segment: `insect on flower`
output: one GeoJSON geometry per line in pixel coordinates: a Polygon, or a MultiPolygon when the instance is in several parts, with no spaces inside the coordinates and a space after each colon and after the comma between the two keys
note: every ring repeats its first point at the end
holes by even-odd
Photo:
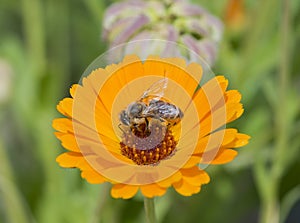
{"type": "Polygon", "coordinates": [[[173,104],[163,99],[164,91],[167,86],[168,81],[167,77],[154,83],[151,87],[147,89],[139,99],[128,106],[126,110],[122,110],[119,116],[119,118],[122,124],[130,127],[135,133],[138,132],[140,136],[145,136],[150,134],[149,124],[152,120],[159,121],[163,124],[167,126],[173,126],[179,123],[183,117],[183,113],[180,108],[173,104]]]}

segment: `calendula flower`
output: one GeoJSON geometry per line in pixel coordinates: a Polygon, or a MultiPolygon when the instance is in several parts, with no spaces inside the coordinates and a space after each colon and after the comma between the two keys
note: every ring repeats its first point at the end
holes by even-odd
{"type": "MultiPolygon", "coordinates": [[[[192,50],[199,55],[211,66],[216,60],[218,46],[222,36],[223,28],[222,22],[203,8],[198,5],[192,4],[185,0],[179,0],[173,1],[165,0],[161,1],[153,0],[146,1],[140,0],[129,0],[114,4],[107,9],[103,21],[103,38],[109,42],[111,48],[123,43],[147,39],[160,39],[175,42],[183,45],[192,50]]],[[[167,50],[166,48],[158,47],[151,41],[147,44],[140,42],[140,46],[133,49],[128,45],[124,45],[123,50],[123,54],[134,53],[142,57],[145,50],[148,54],[160,54],[167,50]]],[[[191,51],[181,52],[184,58],[192,59],[191,51]]]]}
{"type": "Polygon", "coordinates": [[[186,64],[185,60],[178,58],[162,58],[155,56],[150,56],[142,62],[136,55],[131,55],[124,58],[122,62],[94,70],[91,74],[84,78],[81,85],[75,83],[70,90],[71,98],[65,98],[57,106],[58,111],[66,117],[55,119],[52,126],[58,131],[54,134],[68,151],[57,157],[57,161],[61,167],[81,169],[81,177],[93,184],[108,182],[112,183],[111,195],[115,198],[131,198],[140,190],[143,195],[149,198],[165,194],[168,188],[173,187],[180,195],[189,196],[199,192],[202,184],[207,184],[210,180],[208,175],[199,164],[223,164],[232,161],[237,154],[235,148],[243,146],[248,143],[249,136],[239,133],[235,128],[226,129],[225,124],[233,121],[241,116],[243,112],[240,93],[235,90],[227,90],[228,81],[222,76],[218,76],[199,86],[202,76],[202,67],[196,63],[186,64]]]}

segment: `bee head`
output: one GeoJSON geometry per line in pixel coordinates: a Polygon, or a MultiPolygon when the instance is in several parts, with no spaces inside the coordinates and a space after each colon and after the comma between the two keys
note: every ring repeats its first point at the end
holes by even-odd
{"type": "Polygon", "coordinates": [[[136,102],[132,103],[128,106],[127,111],[128,111],[128,115],[132,117],[137,117],[141,115],[143,111],[146,107],[146,105],[144,103],[140,102],[136,102]]]}
{"type": "Polygon", "coordinates": [[[125,110],[122,110],[120,114],[119,115],[119,119],[122,123],[123,124],[129,126],[130,124],[130,120],[125,110]]]}

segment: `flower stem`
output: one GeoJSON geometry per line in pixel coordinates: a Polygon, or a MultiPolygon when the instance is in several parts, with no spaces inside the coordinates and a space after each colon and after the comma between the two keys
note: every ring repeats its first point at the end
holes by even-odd
{"type": "Polygon", "coordinates": [[[277,129],[279,138],[278,139],[277,147],[277,151],[275,159],[278,167],[275,170],[277,175],[282,175],[283,169],[286,164],[285,162],[287,145],[288,139],[288,130],[287,109],[287,97],[289,82],[289,75],[290,49],[289,44],[290,40],[290,7],[289,0],[283,0],[282,5],[282,10],[281,33],[281,58],[280,62],[278,83],[279,89],[279,96],[277,112],[277,129]]]}
{"type": "Polygon", "coordinates": [[[144,205],[146,217],[148,223],[154,223],[158,222],[156,220],[155,213],[154,200],[155,199],[151,198],[144,197],[144,205]]]}
{"type": "MultiPolygon", "coordinates": [[[[288,163],[287,164],[286,152],[289,147],[288,132],[289,128],[288,123],[287,99],[289,82],[289,66],[290,56],[289,52],[290,26],[290,0],[281,0],[282,7],[281,8],[282,12],[281,27],[281,56],[278,80],[279,91],[278,98],[278,104],[275,112],[275,124],[277,137],[275,143],[275,151],[271,167],[269,173],[269,177],[264,177],[265,181],[262,184],[264,188],[261,195],[262,203],[261,216],[260,223],[278,223],[280,219],[280,208],[279,193],[280,183],[288,163]]],[[[269,165],[265,165],[265,169],[267,169],[269,165]]]]}
{"type": "Polygon", "coordinates": [[[22,0],[23,19],[24,35],[25,35],[26,45],[28,52],[30,62],[32,62],[36,72],[32,73],[37,75],[41,75],[45,74],[46,53],[45,34],[45,27],[43,14],[42,7],[42,1],[38,0],[22,0]]]}
{"type": "Polygon", "coordinates": [[[108,184],[103,184],[105,185],[101,185],[101,191],[98,198],[96,206],[94,213],[90,222],[92,223],[96,223],[102,221],[101,216],[103,216],[103,210],[105,206],[105,205],[108,201],[108,199],[109,189],[108,184]]]}
{"type": "Polygon", "coordinates": [[[275,133],[276,137],[273,156],[269,164],[269,160],[257,159],[255,173],[256,171],[256,179],[261,201],[260,223],[279,223],[281,217],[280,214],[280,201],[279,199],[280,183],[288,165],[289,165],[287,157],[287,149],[290,148],[289,141],[289,130],[290,128],[288,118],[287,102],[289,82],[290,68],[289,61],[290,63],[290,15],[291,17],[290,8],[290,0],[281,0],[282,7],[280,7],[282,14],[280,36],[281,34],[281,42],[280,53],[281,57],[279,66],[278,79],[277,83],[278,87],[278,103],[274,110],[275,118],[275,133]]]}

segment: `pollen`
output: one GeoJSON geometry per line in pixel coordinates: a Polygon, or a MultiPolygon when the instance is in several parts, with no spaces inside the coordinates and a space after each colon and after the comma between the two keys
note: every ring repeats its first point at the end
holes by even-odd
{"type": "Polygon", "coordinates": [[[157,164],[161,161],[168,158],[173,154],[177,144],[172,132],[169,128],[159,125],[152,127],[153,134],[148,135],[138,134],[137,135],[137,131],[127,130],[123,135],[123,139],[120,143],[121,150],[121,154],[130,159],[138,165],[150,165],[157,164]],[[132,140],[127,140],[130,138],[132,140]]]}

